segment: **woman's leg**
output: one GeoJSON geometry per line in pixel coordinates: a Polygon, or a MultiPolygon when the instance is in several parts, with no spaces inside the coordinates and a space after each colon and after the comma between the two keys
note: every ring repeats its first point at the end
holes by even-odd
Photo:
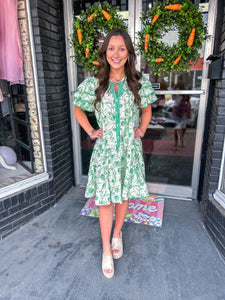
{"type": "Polygon", "coordinates": [[[121,234],[121,230],[126,216],[128,209],[129,203],[128,199],[121,204],[116,204],[115,209],[115,225],[113,235],[113,244],[114,249],[112,251],[114,259],[115,258],[119,258],[121,257],[123,253],[122,240],[120,242],[118,238],[122,238],[121,234]],[[117,248],[118,246],[118,250],[117,248]]]}
{"type": "Polygon", "coordinates": [[[116,238],[120,237],[120,233],[126,216],[128,210],[129,202],[127,199],[125,202],[124,200],[122,204],[116,204],[115,207],[115,225],[113,235],[114,238],[116,238]]]}
{"type": "Polygon", "coordinates": [[[186,126],[185,128],[182,128],[181,131],[181,147],[184,147],[184,138],[186,130],[186,126]]]}
{"type": "Polygon", "coordinates": [[[110,240],[112,227],[113,219],[113,205],[111,202],[109,205],[99,206],[99,218],[101,233],[102,240],[103,250],[104,255],[111,255],[111,249],[110,240]]]}
{"type": "Polygon", "coordinates": [[[175,144],[175,148],[177,146],[178,142],[178,134],[177,129],[174,129],[174,134],[175,144]]]}

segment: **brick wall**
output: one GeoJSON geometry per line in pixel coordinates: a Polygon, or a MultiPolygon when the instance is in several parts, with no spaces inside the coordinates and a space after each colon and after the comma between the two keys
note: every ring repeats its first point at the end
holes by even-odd
{"type": "Polygon", "coordinates": [[[225,258],[225,211],[213,198],[213,194],[218,187],[224,139],[225,137],[225,59],[225,9],[223,1],[218,1],[219,5],[217,23],[214,52],[214,54],[220,54],[223,59],[223,63],[222,78],[219,80],[212,80],[210,86],[208,104],[206,115],[206,121],[202,160],[202,170],[200,178],[199,198],[200,198],[203,211],[204,221],[207,229],[221,253],[225,258]]]}
{"type": "Polygon", "coordinates": [[[17,229],[32,219],[48,209],[55,203],[55,197],[52,180],[44,183],[22,192],[0,201],[0,239],[4,238],[17,229]]]}
{"type": "Polygon", "coordinates": [[[0,239],[3,238],[52,206],[72,187],[73,177],[72,171],[73,167],[72,158],[70,120],[68,91],[67,84],[67,72],[66,68],[64,24],[63,11],[63,0],[48,0],[44,1],[34,0],[30,0],[34,39],[37,62],[38,79],[45,146],[47,162],[47,170],[50,175],[50,180],[7,198],[0,200],[0,239]]]}
{"type": "Polygon", "coordinates": [[[37,61],[39,88],[44,134],[48,171],[53,177],[56,199],[59,199],[72,185],[72,158],[71,140],[69,104],[66,63],[63,6],[63,0],[30,0],[35,48],[37,61]]]}

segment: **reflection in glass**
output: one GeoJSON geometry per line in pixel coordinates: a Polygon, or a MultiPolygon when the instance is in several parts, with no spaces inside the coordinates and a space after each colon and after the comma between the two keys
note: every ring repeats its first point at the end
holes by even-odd
{"type": "MultiPolygon", "coordinates": [[[[146,174],[146,181],[153,183],[159,183],[186,186],[191,186],[194,154],[195,146],[196,130],[198,115],[200,96],[194,92],[201,90],[202,73],[204,60],[204,50],[205,44],[199,52],[200,56],[199,61],[195,64],[192,63],[189,72],[170,72],[167,76],[162,72],[159,77],[153,73],[151,67],[142,61],[141,64],[141,71],[151,82],[156,91],[161,91],[157,101],[152,104],[152,119],[149,125],[144,138],[142,139],[143,143],[143,150],[145,162],[146,174]],[[184,95],[185,90],[194,91],[193,94],[184,95]],[[176,90],[182,90],[182,94],[172,93],[176,90]],[[165,90],[167,95],[161,95],[165,90]]],[[[170,45],[177,42],[177,35],[176,30],[168,32],[164,37],[164,42],[170,45]]],[[[192,2],[198,5],[202,5],[203,18],[206,25],[208,18],[208,1],[198,1],[196,0],[192,2]]],[[[142,0],[142,9],[146,12],[153,7],[155,1],[151,0],[142,0]]]]}
{"type": "Polygon", "coordinates": [[[146,179],[148,182],[190,186],[191,184],[195,141],[199,102],[199,95],[172,95],[160,95],[155,103],[152,104],[152,119],[149,125],[144,138],[142,140],[146,171],[146,179]]]}
{"type": "Polygon", "coordinates": [[[146,74],[149,78],[152,84],[157,84],[157,89],[160,90],[173,90],[175,85],[179,82],[181,81],[185,83],[184,88],[184,90],[200,90],[201,88],[202,71],[203,67],[203,56],[202,59],[201,57],[196,65],[192,65],[190,72],[170,72],[170,74],[165,76],[163,73],[159,76],[154,74],[149,66],[142,64],[142,68],[141,70],[143,74],[146,74]]]}
{"type": "MultiPolygon", "coordinates": [[[[96,4],[98,1],[94,0],[74,0],[74,15],[78,15],[80,14],[82,10],[86,10],[92,5],[96,4]]],[[[120,11],[128,11],[128,0],[113,0],[109,2],[112,7],[119,7],[120,11]]],[[[104,2],[102,1],[100,1],[100,2],[104,2]]]]}

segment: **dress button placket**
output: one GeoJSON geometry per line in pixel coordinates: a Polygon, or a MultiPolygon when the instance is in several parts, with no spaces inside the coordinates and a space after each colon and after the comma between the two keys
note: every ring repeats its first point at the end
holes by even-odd
{"type": "Polygon", "coordinates": [[[113,95],[115,105],[116,123],[116,147],[118,151],[120,147],[120,116],[119,99],[120,95],[122,91],[123,81],[121,82],[116,82],[112,84],[111,82],[111,88],[113,95]],[[120,85],[118,91],[117,95],[114,89],[114,86],[115,84],[119,84],[120,85]]]}

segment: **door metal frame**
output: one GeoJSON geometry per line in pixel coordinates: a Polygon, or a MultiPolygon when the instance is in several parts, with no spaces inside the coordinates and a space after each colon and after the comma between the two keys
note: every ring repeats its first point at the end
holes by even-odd
{"type": "Polygon", "coordinates": [[[73,94],[77,87],[77,78],[76,74],[77,72],[77,68],[76,64],[72,61],[72,57],[74,54],[73,50],[70,46],[68,39],[73,33],[73,26],[72,28],[73,20],[73,0],[63,0],[64,11],[65,34],[66,38],[66,50],[67,62],[68,82],[69,90],[70,112],[71,116],[72,136],[73,157],[74,165],[74,169],[75,179],[76,185],[80,185],[85,184],[87,180],[87,176],[82,176],[82,167],[81,163],[82,159],[81,155],[80,132],[80,127],[74,116],[73,94]]]}
{"type": "Polygon", "coordinates": [[[198,191],[201,161],[201,154],[202,148],[203,138],[205,123],[205,119],[207,104],[209,93],[209,88],[210,80],[207,78],[208,74],[209,62],[206,61],[206,59],[209,55],[213,53],[215,38],[216,23],[218,6],[218,1],[211,0],[209,3],[208,18],[208,22],[207,26],[208,34],[209,38],[206,40],[204,56],[204,60],[202,78],[202,82],[201,89],[206,93],[200,96],[200,102],[198,119],[197,126],[196,138],[194,158],[193,166],[192,185],[192,197],[196,200],[198,191]]]}
{"type": "MultiPolygon", "coordinates": [[[[218,1],[213,1],[211,0],[209,4],[208,17],[208,23],[207,25],[209,38],[206,41],[204,54],[204,58],[201,90],[182,91],[186,94],[200,94],[200,99],[199,112],[196,133],[196,137],[191,186],[187,186],[169,185],[153,183],[147,183],[150,192],[166,195],[168,197],[189,200],[197,198],[198,185],[201,163],[201,152],[205,122],[205,116],[207,104],[209,84],[209,79],[207,79],[208,69],[208,63],[206,59],[213,51],[218,1]]],[[[82,175],[82,163],[80,137],[80,129],[79,125],[75,119],[73,112],[74,108],[72,103],[73,101],[73,94],[77,87],[76,65],[72,61],[71,56],[73,56],[73,51],[67,41],[66,45],[67,63],[70,105],[72,130],[74,168],[76,183],[78,185],[86,185],[88,176],[82,175]]],[[[141,23],[140,19],[142,8],[142,1],[136,0],[129,0],[129,21],[128,30],[133,42],[137,42],[137,35],[134,34],[141,29],[141,23]]],[[[64,12],[65,32],[67,38],[72,34],[73,12],[73,0],[63,0],[64,6],[64,12]]],[[[176,94],[178,91],[173,91],[156,91],[156,95],[168,94],[176,94]]],[[[137,69],[140,70],[141,60],[141,55],[137,55],[137,69]]],[[[181,94],[182,90],[178,92],[181,94]]]]}
{"type": "MultiPolygon", "coordinates": [[[[196,135],[194,156],[193,165],[192,176],[192,180],[191,187],[187,186],[169,185],[153,183],[148,183],[148,187],[150,192],[154,193],[163,194],[169,197],[178,198],[188,200],[193,199],[197,199],[201,162],[201,152],[202,148],[203,138],[205,123],[205,116],[207,104],[209,84],[209,79],[207,78],[209,65],[206,59],[209,55],[213,53],[214,40],[215,34],[217,10],[218,5],[218,1],[211,0],[209,4],[208,15],[208,21],[207,28],[209,37],[206,41],[204,53],[204,59],[202,77],[201,90],[177,91],[169,90],[171,91],[156,91],[156,95],[175,94],[200,94],[200,99],[198,119],[196,131],[196,135]]],[[[141,30],[141,23],[140,19],[142,7],[142,1],[135,0],[135,4],[136,12],[135,21],[136,19],[135,30],[141,30]]],[[[139,67],[140,71],[140,55],[138,61],[139,67]]]]}

